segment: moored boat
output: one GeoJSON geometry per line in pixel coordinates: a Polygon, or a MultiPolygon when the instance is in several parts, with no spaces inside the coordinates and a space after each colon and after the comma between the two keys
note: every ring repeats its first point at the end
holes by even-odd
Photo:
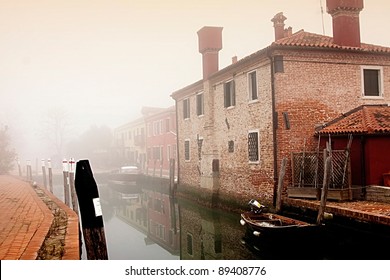
{"type": "Polygon", "coordinates": [[[109,178],[109,183],[112,184],[117,185],[132,186],[136,186],[140,176],[141,176],[141,172],[137,166],[124,166],[117,170],[116,170],[110,173],[109,178]]]}
{"type": "Polygon", "coordinates": [[[240,221],[241,225],[246,226],[247,232],[254,236],[263,238],[270,237],[275,238],[279,236],[284,239],[291,239],[291,238],[308,236],[316,233],[319,226],[303,221],[295,219],[278,214],[268,212],[264,212],[265,206],[252,199],[250,202],[251,210],[241,214],[241,219],[240,221]]]}

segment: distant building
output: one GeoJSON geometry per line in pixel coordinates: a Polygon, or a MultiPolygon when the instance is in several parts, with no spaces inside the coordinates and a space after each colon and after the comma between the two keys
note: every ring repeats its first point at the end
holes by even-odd
{"type": "Polygon", "coordinates": [[[233,58],[232,64],[223,69],[218,70],[218,53],[222,46],[222,28],[206,26],[198,31],[199,48],[203,61],[203,79],[174,92],[170,95],[176,101],[178,125],[179,184],[203,188],[235,195],[235,197],[253,197],[271,202],[275,197],[281,159],[288,159],[285,186],[295,185],[293,153],[318,150],[318,137],[315,130],[321,129],[325,124],[362,105],[389,105],[390,98],[390,48],[360,42],[359,14],[363,7],[363,0],[327,0],[327,10],[333,19],[333,37],[310,33],[303,30],[293,33],[291,27],[285,29],[285,16],[281,12],[273,18],[275,41],[270,45],[240,60],[233,58]]]}
{"type": "Polygon", "coordinates": [[[116,165],[120,166],[129,165],[136,165],[143,170],[145,169],[146,159],[146,149],[145,126],[145,122],[143,117],[142,117],[114,129],[114,157],[116,160],[116,165]]]}
{"type": "Polygon", "coordinates": [[[169,178],[170,159],[175,159],[175,173],[177,176],[177,149],[176,126],[176,110],[174,105],[168,108],[144,107],[141,109],[142,117],[118,127],[114,131],[114,155],[118,166],[129,165],[136,165],[141,169],[144,174],[151,176],[169,178]]]}
{"type": "Polygon", "coordinates": [[[153,108],[151,113],[151,108],[145,107],[141,110],[144,116],[147,132],[146,136],[147,156],[147,160],[146,167],[147,165],[146,175],[169,178],[170,162],[171,158],[175,160],[175,166],[177,166],[177,155],[176,120],[176,110],[174,105],[168,108],[153,108]]]}

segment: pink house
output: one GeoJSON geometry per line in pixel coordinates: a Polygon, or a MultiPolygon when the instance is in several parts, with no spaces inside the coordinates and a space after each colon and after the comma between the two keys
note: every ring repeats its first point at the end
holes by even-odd
{"type": "Polygon", "coordinates": [[[141,110],[144,116],[146,127],[146,148],[147,152],[146,169],[146,175],[160,177],[169,177],[170,159],[175,159],[177,164],[176,156],[177,157],[176,118],[176,112],[175,105],[171,107],[158,109],[145,107],[141,110]]]}

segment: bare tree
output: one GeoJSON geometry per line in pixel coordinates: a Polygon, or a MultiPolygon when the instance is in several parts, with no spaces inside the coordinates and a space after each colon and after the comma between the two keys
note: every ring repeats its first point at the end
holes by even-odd
{"type": "Polygon", "coordinates": [[[53,149],[54,149],[55,155],[61,158],[63,157],[64,147],[66,139],[67,133],[69,133],[69,124],[68,119],[69,113],[63,108],[59,107],[55,107],[48,110],[47,114],[45,118],[42,123],[42,131],[41,135],[44,141],[53,149]]]}
{"type": "Polygon", "coordinates": [[[6,174],[10,172],[13,169],[16,158],[16,153],[10,146],[10,138],[8,134],[8,128],[9,127],[5,126],[4,127],[0,127],[0,174],[6,174]]]}

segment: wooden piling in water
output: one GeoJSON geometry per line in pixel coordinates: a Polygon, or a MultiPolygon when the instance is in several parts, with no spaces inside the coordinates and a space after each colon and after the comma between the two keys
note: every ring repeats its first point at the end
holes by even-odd
{"type": "Polygon", "coordinates": [[[77,195],[84,239],[88,260],[107,260],[108,256],[105,236],[103,220],[99,194],[96,182],[95,182],[91,168],[88,160],[82,160],[77,162],[76,167],[75,187],[77,195]]]}
{"type": "Polygon", "coordinates": [[[286,168],[287,160],[288,159],[284,158],[282,160],[281,167],[279,175],[277,192],[276,205],[276,211],[279,212],[281,211],[282,205],[282,200],[283,182],[286,168]]]}
{"type": "Polygon", "coordinates": [[[47,189],[47,185],[46,170],[46,166],[45,161],[43,158],[41,161],[42,169],[43,185],[45,189],[47,189]]]}
{"type": "Polygon", "coordinates": [[[317,218],[317,225],[320,225],[323,219],[325,210],[328,192],[328,188],[330,181],[331,160],[331,159],[332,159],[330,155],[326,158],[324,172],[323,185],[321,195],[321,200],[317,218]]]}
{"type": "Polygon", "coordinates": [[[17,162],[18,168],[19,177],[22,177],[22,171],[19,159],[17,162]]]}
{"type": "Polygon", "coordinates": [[[64,202],[69,208],[70,204],[70,198],[68,182],[68,163],[66,159],[64,159],[63,162],[63,177],[64,195],[64,202]]]}
{"type": "Polygon", "coordinates": [[[78,205],[77,200],[76,190],[75,189],[74,178],[75,162],[73,158],[72,157],[69,161],[69,174],[68,172],[69,180],[69,187],[71,196],[72,208],[77,215],[79,215],[78,205]]]}
{"type": "Polygon", "coordinates": [[[53,192],[53,177],[52,170],[51,159],[48,159],[48,174],[49,186],[49,190],[52,194],[53,192]]]}
{"type": "Polygon", "coordinates": [[[28,160],[26,162],[26,177],[27,181],[30,181],[31,183],[32,179],[32,173],[31,162],[32,161],[28,160]]]}

